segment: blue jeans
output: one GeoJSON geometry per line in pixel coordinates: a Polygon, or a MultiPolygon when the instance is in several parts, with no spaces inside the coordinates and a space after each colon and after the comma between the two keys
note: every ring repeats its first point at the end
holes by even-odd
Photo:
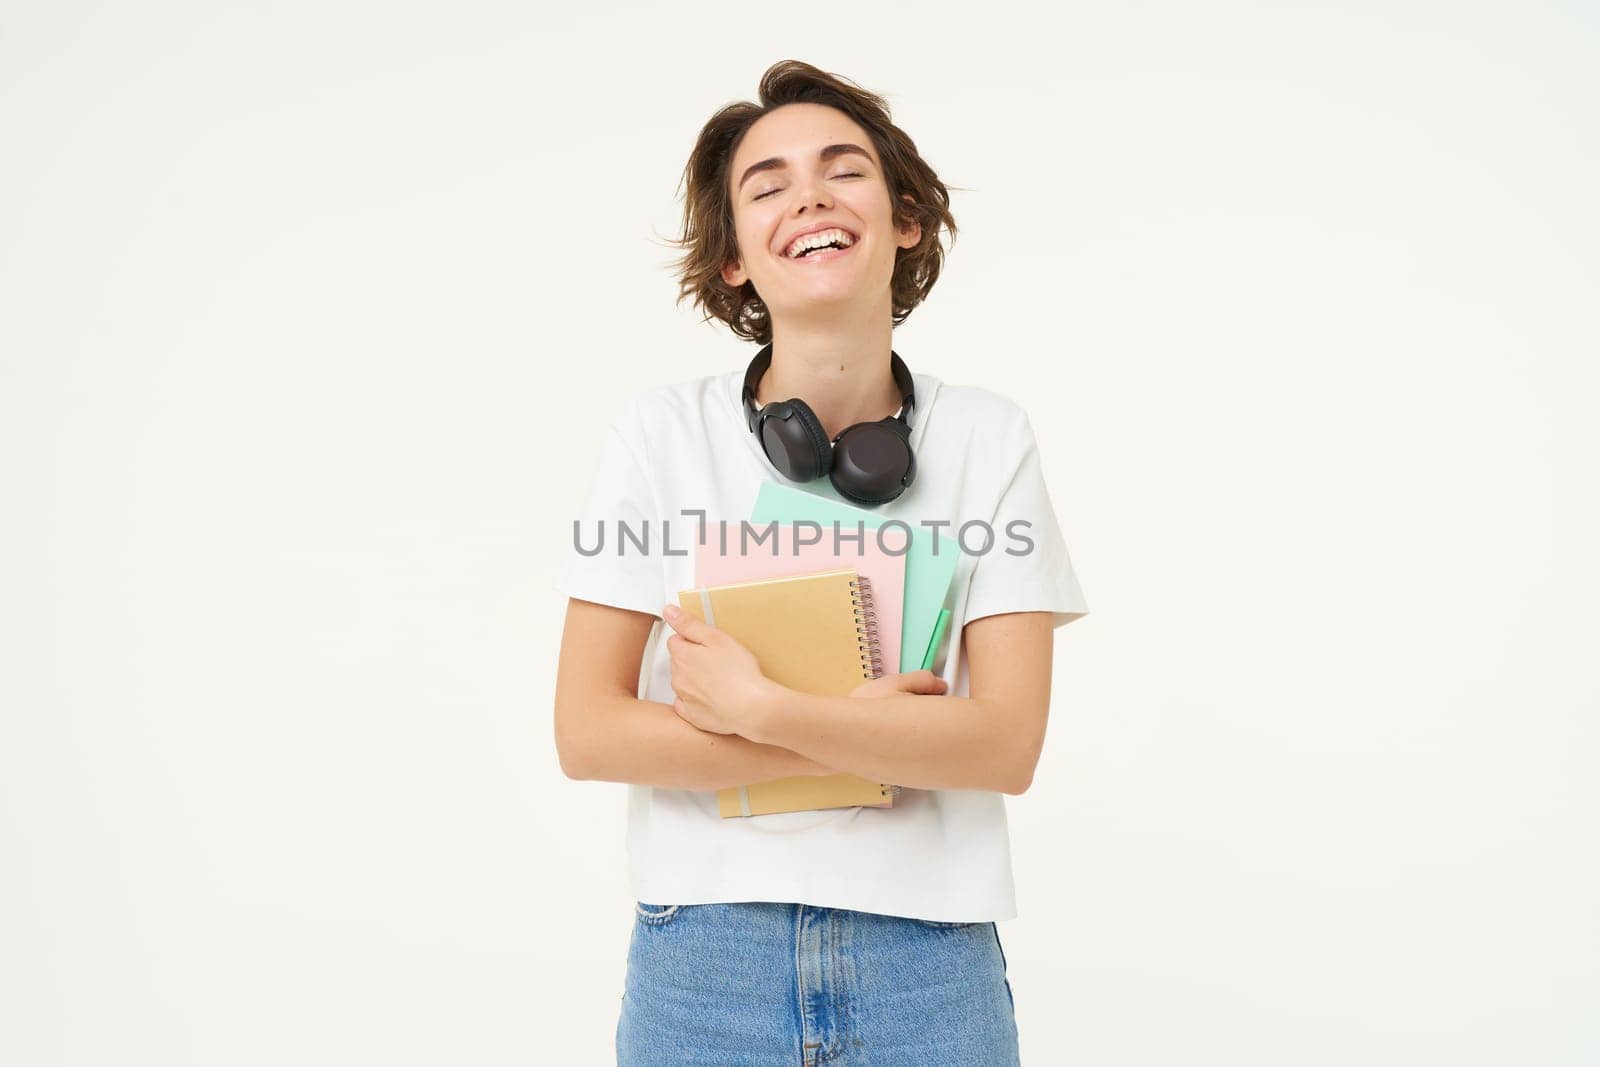
{"type": "Polygon", "coordinates": [[[1020,1063],[1013,997],[995,922],[948,923],[797,904],[761,902],[667,905],[636,903],[616,1045],[618,1067],[690,1065],[697,1067],[932,1066],[999,1067],[1020,1063]]]}

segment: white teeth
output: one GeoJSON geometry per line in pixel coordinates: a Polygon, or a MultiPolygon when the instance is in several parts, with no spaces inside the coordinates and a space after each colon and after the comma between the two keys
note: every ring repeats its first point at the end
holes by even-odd
{"type": "Polygon", "coordinates": [[[841,229],[835,228],[806,235],[793,242],[785,254],[790,258],[797,258],[808,250],[831,243],[836,243],[848,249],[853,243],[853,238],[841,229]]]}

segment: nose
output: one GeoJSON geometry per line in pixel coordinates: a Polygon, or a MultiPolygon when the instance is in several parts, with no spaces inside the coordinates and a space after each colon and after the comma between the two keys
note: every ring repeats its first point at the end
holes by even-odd
{"type": "Polygon", "coordinates": [[[796,188],[799,199],[799,206],[796,213],[803,213],[808,206],[814,205],[819,208],[826,208],[831,206],[831,198],[825,185],[817,177],[797,181],[796,188]]]}

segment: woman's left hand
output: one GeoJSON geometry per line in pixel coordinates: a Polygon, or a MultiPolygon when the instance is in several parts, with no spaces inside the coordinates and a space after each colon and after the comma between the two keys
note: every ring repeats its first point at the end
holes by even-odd
{"type": "Polygon", "coordinates": [[[663,612],[666,622],[677,632],[666,641],[671,658],[671,686],[677,698],[673,706],[678,715],[699,729],[722,734],[736,734],[747,724],[757,702],[769,684],[754,655],[730,635],[668,604],[663,612]]]}

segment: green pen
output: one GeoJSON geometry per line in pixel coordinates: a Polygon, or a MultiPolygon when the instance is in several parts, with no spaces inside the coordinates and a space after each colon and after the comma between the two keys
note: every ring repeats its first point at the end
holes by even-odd
{"type": "Polygon", "coordinates": [[[951,611],[947,609],[941,609],[935,623],[932,634],[921,664],[921,669],[931,670],[937,658],[939,648],[949,627],[951,619],[951,611]]]}

